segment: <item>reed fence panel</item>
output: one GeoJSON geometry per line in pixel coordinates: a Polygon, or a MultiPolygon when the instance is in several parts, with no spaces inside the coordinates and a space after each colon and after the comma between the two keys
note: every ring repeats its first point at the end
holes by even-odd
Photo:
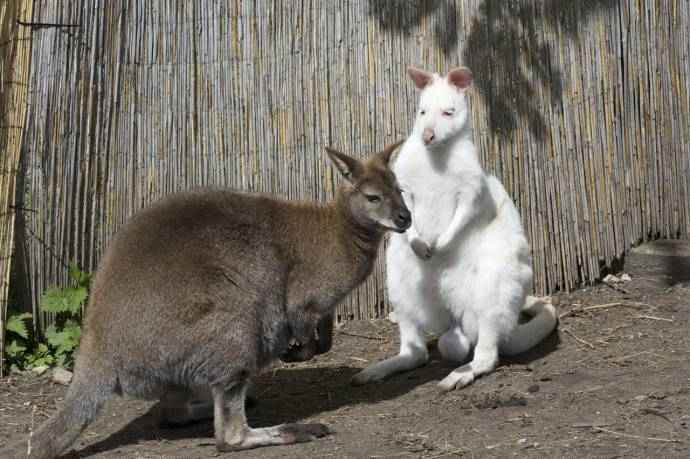
{"type": "Polygon", "coordinates": [[[30,65],[30,28],[19,24],[31,21],[32,7],[32,0],[0,1],[0,376],[2,376],[2,357],[4,353],[6,315],[8,310],[8,296],[12,255],[14,246],[15,212],[15,203],[14,198],[18,180],[21,181],[19,162],[23,131],[26,113],[28,80],[30,65]]]}
{"type": "MultiPolygon", "coordinates": [[[[690,109],[688,69],[689,1],[644,2],[637,0],[453,0],[433,1],[387,0],[211,1],[69,1],[34,0],[34,21],[66,25],[33,30],[27,126],[24,137],[25,187],[19,193],[26,211],[18,239],[25,251],[29,289],[34,308],[44,288],[65,282],[70,260],[92,271],[112,234],[135,212],[163,195],[197,186],[215,185],[275,193],[292,199],[330,199],[339,180],[322,153],[327,144],[360,156],[408,135],[418,95],[404,73],[408,64],[443,72],[462,63],[474,71],[476,82],[470,93],[476,141],[485,167],[502,180],[520,209],[533,248],[536,292],[547,293],[592,282],[633,245],[655,237],[686,238],[690,235],[690,109]]],[[[372,277],[339,308],[340,320],[382,317],[389,311],[381,259],[372,277]]]]}

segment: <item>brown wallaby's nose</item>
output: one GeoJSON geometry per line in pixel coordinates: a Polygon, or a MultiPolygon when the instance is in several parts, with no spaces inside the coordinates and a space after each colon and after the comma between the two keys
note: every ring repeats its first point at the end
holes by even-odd
{"type": "Polygon", "coordinates": [[[396,226],[402,230],[406,230],[410,227],[411,223],[411,215],[408,209],[404,207],[395,218],[395,222],[396,226]]]}
{"type": "Polygon", "coordinates": [[[434,131],[430,128],[425,128],[422,134],[422,137],[425,145],[429,145],[434,139],[435,135],[434,131]]]}

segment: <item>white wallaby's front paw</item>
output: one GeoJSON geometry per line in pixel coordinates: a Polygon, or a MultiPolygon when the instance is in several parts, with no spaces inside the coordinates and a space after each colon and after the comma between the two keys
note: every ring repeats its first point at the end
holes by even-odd
{"type": "Polygon", "coordinates": [[[474,375],[471,369],[461,367],[453,371],[437,384],[441,389],[445,391],[449,391],[455,389],[459,389],[466,386],[470,384],[474,381],[474,375]]]}
{"type": "Polygon", "coordinates": [[[431,246],[426,242],[420,238],[413,238],[410,244],[412,249],[415,254],[420,258],[425,260],[431,258],[433,251],[431,246]]]}

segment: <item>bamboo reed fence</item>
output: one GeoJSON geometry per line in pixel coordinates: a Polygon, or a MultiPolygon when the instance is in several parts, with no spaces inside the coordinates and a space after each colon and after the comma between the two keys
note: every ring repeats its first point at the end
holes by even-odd
{"type": "MultiPolygon", "coordinates": [[[[68,261],[93,271],[111,235],[136,211],[162,195],[200,185],[217,185],[277,193],[291,198],[325,200],[332,196],[338,180],[322,154],[325,144],[362,156],[406,135],[411,128],[417,95],[404,73],[408,64],[443,72],[461,63],[472,67],[477,81],[471,95],[476,140],[486,168],[502,179],[521,211],[534,251],[535,291],[546,293],[591,282],[635,244],[655,237],[682,238],[690,237],[690,118],[688,40],[690,5],[686,0],[651,2],[639,0],[456,0],[434,1],[318,0],[272,1],[152,0],[148,2],[91,0],[81,2],[34,0],[34,22],[63,25],[33,29],[28,123],[23,142],[26,186],[18,196],[27,210],[16,240],[24,249],[31,302],[34,308],[43,289],[66,281],[68,261]]],[[[381,260],[371,279],[338,309],[341,320],[384,316],[388,311],[381,260]]]]}
{"type": "MultiPolygon", "coordinates": [[[[0,2],[0,359],[4,354],[4,336],[11,263],[15,224],[14,199],[19,169],[20,151],[27,104],[27,93],[30,64],[30,34],[27,28],[20,26],[17,20],[30,21],[32,10],[32,0],[0,2]]],[[[2,359],[0,361],[0,376],[2,376],[2,359]]]]}

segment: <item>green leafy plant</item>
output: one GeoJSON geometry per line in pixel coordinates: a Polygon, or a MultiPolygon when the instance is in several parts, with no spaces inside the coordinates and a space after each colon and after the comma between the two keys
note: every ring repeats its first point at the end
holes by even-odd
{"type": "Polygon", "coordinates": [[[45,336],[50,353],[54,358],[56,364],[63,367],[71,367],[73,363],[74,353],[78,347],[81,334],[81,314],[85,303],[88,297],[88,291],[92,275],[82,271],[75,265],[71,264],[69,270],[69,275],[75,286],[60,288],[49,288],[42,296],[40,305],[42,311],[56,314],[56,321],[45,330],[45,336]]]}
{"type": "Polygon", "coordinates": [[[5,327],[6,332],[5,339],[7,343],[5,347],[5,352],[7,363],[13,371],[19,370],[25,366],[26,358],[28,354],[29,338],[29,331],[25,322],[33,316],[28,313],[18,313],[10,315],[7,319],[5,327]]]}
{"type": "Polygon", "coordinates": [[[51,366],[56,365],[68,368],[73,365],[74,354],[78,347],[81,335],[81,317],[83,308],[87,300],[92,274],[81,271],[75,264],[71,264],[69,268],[70,286],[61,288],[48,288],[41,297],[40,306],[41,311],[55,314],[55,321],[44,332],[45,342],[37,342],[31,334],[27,323],[33,316],[28,313],[17,313],[9,315],[5,325],[6,330],[5,339],[5,352],[6,362],[12,372],[43,366],[51,366]]]}

